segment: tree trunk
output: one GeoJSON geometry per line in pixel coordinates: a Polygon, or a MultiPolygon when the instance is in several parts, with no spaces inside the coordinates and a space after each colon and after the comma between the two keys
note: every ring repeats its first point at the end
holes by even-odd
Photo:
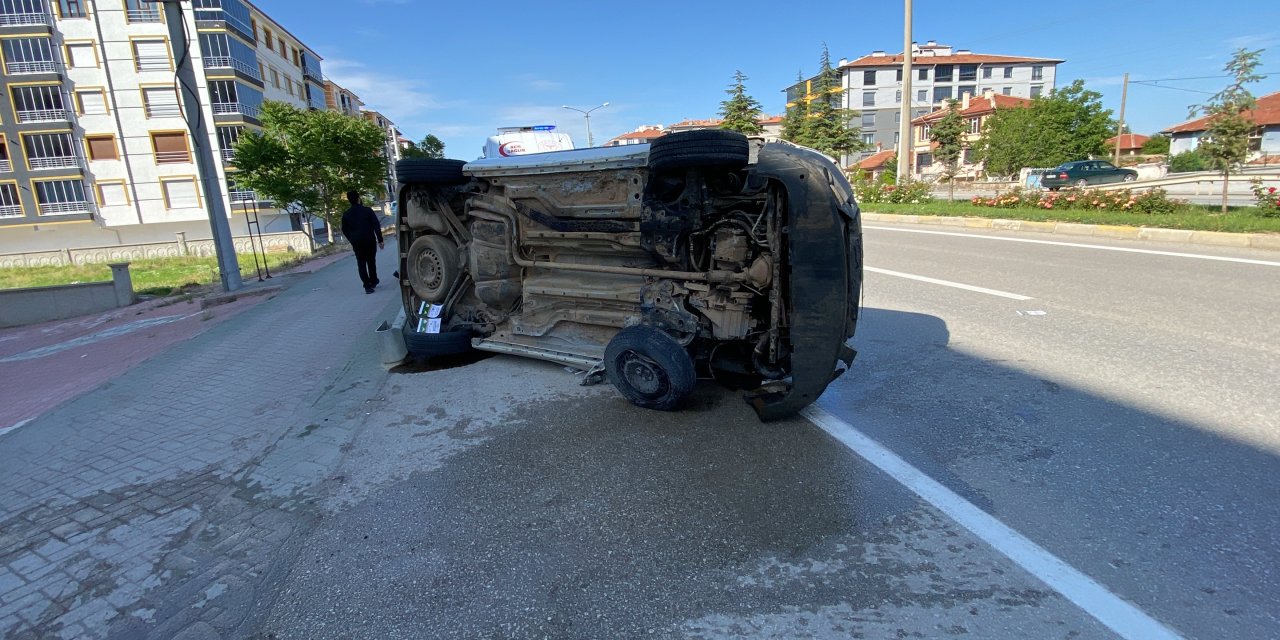
{"type": "Polygon", "coordinates": [[[948,195],[949,202],[954,202],[954,185],[955,175],[954,173],[948,178],[949,192],[949,197],[948,195]]]}
{"type": "Polygon", "coordinates": [[[1228,211],[1228,188],[1229,184],[1228,180],[1229,174],[1229,169],[1224,168],[1223,175],[1223,185],[1222,192],[1221,213],[1226,215],[1228,211]]]}

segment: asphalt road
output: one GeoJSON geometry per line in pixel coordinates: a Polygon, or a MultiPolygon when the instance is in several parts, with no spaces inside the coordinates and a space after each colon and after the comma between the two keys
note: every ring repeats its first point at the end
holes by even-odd
{"type": "Polygon", "coordinates": [[[1091,245],[1209,255],[1243,262],[1065,246],[1054,235],[912,231],[880,224],[867,230],[867,287],[855,366],[820,399],[821,415],[891,451],[924,480],[885,470],[803,417],[763,426],[735,395],[706,382],[685,411],[668,414],[636,410],[606,386],[584,388],[562,367],[497,356],[440,370],[394,373],[384,381],[321,503],[326,513],[300,542],[257,631],[274,638],[720,638],[937,637],[1014,638],[1277,637],[1280,582],[1280,329],[1274,322],[1280,301],[1280,256],[1261,252],[1091,240],[1091,245]],[[945,495],[918,496],[906,484],[933,481],[945,495]],[[951,514],[975,506],[979,525],[951,514]]]}

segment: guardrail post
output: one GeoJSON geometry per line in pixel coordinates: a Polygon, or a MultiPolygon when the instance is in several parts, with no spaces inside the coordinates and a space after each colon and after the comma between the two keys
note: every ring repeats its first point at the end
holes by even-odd
{"type": "Polygon", "coordinates": [[[124,262],[122,263],[114,263],[108,264],[112,272],[112,279],[118,306],[123,307],[134,303],[135,298],[129,270],[130,263],[124,262]]]}
{"type": "Polygon", "coordinates": [[[180,256],[189,256],[189,249],[187,244],[185,232],[176,232],[177,244],[180,256]]]}

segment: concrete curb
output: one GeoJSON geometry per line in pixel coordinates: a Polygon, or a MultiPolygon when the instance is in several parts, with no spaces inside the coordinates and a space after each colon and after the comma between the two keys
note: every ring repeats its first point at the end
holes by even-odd
{"type": "Polygon", "coordinates": [[[863,212],[863,221],[958,227],[976,229],[988,229],[1037,232],[1063,235],[1123,239],[1214,246],[1225,246],[1280,251],[1280,234],[1236,233],[1107,225],[946,216],[925,216],[863,212]]]}
{"type": "Polygon", "coordinates": [[[279,293],[285,290],[286,286],[276,285],[270,285],[268,286],[260,286],[248,287],[232,292],[209,296],[202,299],[200,303],[201,309],[207,309],[212,307],[230,303],[242,298],[265,295],[269,297],[273,297],[279,293]]]}

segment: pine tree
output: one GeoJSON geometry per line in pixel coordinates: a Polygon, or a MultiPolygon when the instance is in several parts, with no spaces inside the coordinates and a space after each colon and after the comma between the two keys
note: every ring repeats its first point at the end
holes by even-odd
{"type": "Polygon", "coordinates": [[[805,128],[805,143],[812,148],[830,156],[839,158],[841,154],[863,150],[865,146],[860,139],[860,130],[849,123],[860,113],[839,107],[840,96],[839,71],[832,68],[828,48],[824,42],[820,62],[820,70],[814,90],[814,96],[809,105],[809,114],[805,128]]]}
{"type": "Polygon", "coordinates": [[[787,141],[802,145],[806,145],[808,110],[808,103],[803,89],[805,80],[802,72],[797,70],[797,86],[802,88],[797,94],[794,101],[788,103],[782,122],[782,138],[787,141]]]}
{"type": "Polygon", "coordinates": [[[1243,162],[1248,156],[1249,138],[1258,127],[1245,113],[1257,106],[1254,97],[1243,85],[1256,82],[1266,77],[1256,72],[1262,50],[1249,51],[1242,48],[1236,51],[1231,60],[1224,68],[1234,79],[1233,83],[1215,95],[1204,105],[1193,106],[1191,110],[1192,117],[1201,111],[1210,118],[1204,137],[1198,146],[1199,151],[1213,160],[1215,165],[1223,171],[1223,183],[1221,213],[1227,214],[1228,178],[1233,168],[1243,162]]]}
{"type": "Polygon", "coordinates": [[[734,83],[726,92],[731,98],[722,102],[720,114],[723,120],[719,128],[736,131],[748,135],[760,135],[763,131],[763,127],[758,123],[762,112],[761,104],[751,96],[747,95],[744,83],[747,77],[738,69],[734,76],[734,83]]]}
{"type": "Polygon", "coordinates": [[[943,165],[943,175],[948,178],[949,188],[949,200],[954,200],[954,179],[958,171],[959,161],[963,151],[964,124],[960,114],[960,103],[953,99],[948,102],[946,114],[930,128],[930,140],[937,145],[934,151],[934,157],[943,165]]]}

